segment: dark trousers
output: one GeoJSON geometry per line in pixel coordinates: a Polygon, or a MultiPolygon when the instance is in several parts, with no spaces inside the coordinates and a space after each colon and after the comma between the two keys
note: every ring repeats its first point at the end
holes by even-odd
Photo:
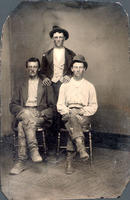
{"type": "Polygon", "coordinates": [[[57,103],[59,94],[59,90],[62,83],[60,82],[62,81],[59,81],[55,83],[53,82],[52,81],[52,85],[54,92],[56,105],[57,103]]]}
{"type": "Polygon", "coordinates": [[[53,118],[53,123],[49,130],[49,135],[47,139],[48,141],[49,149],[52,150],[50,149],[55,149],[57,141],[57,134],[61,126],[61,115],[57,112],[57,108],[56,105],[58,100],[59,92],[60,87],[62,83],[59,81],[56,83],[52,82],[53,92],[54,90],[55,104],[55,110],[53,118]]]}

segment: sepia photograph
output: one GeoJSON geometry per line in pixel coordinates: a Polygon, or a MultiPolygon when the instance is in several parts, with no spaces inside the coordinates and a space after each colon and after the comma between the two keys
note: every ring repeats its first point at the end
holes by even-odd
{"type": "Polygon", "coordinates": [[[0,155],[0,172],[1,190],[9,200],[78,200],[106,198],[120,198],[130,179],[130,87],[129,30],[129,20],[127,12],[119,2],[95,1],[46,1],[24,1],[18,4],[6,19],[2,28],[0,52],[1,60],[1,120],[0,155]]]}

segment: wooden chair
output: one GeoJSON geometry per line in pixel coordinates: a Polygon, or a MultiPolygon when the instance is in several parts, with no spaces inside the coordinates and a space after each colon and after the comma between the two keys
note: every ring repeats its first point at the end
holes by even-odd
{"type": "MultiPolygon", "coordinates": [[[[92,164],[92,155],[93,157],[92,150],[92,135],[91,124],[89,124],[88,127],[83,129],[83,132],[85,136],[85,139],[88,134],[89,141],[89,145],[86,146],[86,149],[89,149],[90,161],[91,166],[92,164]]],[[[68,132],[66,128],[61,128],[58,133],[57,144],[57,158],[59,158],[60,153],[60,149],[64,149],[68,148],[66,146],[66,144],[62,144],[61,140],[61,136],[64,132],[64,135],[68,135],[68,132]]]]}

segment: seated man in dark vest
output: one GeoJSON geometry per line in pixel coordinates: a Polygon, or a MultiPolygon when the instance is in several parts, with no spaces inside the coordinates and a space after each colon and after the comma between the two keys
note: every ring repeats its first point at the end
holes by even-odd
{"type": "Polygon", "coordinates": [[[38,59],[36,58],[31,58],[27,60],[26,65],[27,72],[28,76],[28,78],[24,80],[22,84],[21,84],[16,88],[15,89],[13,97],[10,104],[10,109],[11,113],[15,116],[18,122],[18,161],[11,170],[9,174],[18,174],[24,170],[25,168],[25,164],[24,162],[27,158],[26,145],[27,143],[30,153],[30,154],[32,161],[37,162],[41,162],[42,158],[40,154],[39,154],[37,141],[36,136],[36,130],[38,126],[41,126],[45,127],[51,125],[52,121],[54,106],[54,99],[53,90],[51,86],[43,86],[42,81],[38,76],[38,72],[40,68],[40,63],[38,59]]]}
{"type": "Polygon", "coordinates": [[[85,149],[84,138],[83,129],[89,122],[89,117],[93,115],[94,115],[97,110],[98,104],[97,106],[97,101],[95,88],[92,83],[84,79],[84,73],[88,66],[87,62],[85,60],[84,56],[80,55],[78,55],[73,58],[72,65],[71,69],[73,73],[73,75],[71,79],[68,83],[64,83],[62,84],[59,92],[59,96],[57,104],[57,108],[61,115],[62,115],[62,119],[65,121],[65,125],[69,133],[68,141],[67,146],[67,154],[66,169],[66,173],[69,174],[73,172],[72,166],[71,163],[73,156],[73,152],[75,151],[75,147],[77,148],[76,149],[79,153],[81,159],[86,160],[90,157],[89,156],[85,149]]]}

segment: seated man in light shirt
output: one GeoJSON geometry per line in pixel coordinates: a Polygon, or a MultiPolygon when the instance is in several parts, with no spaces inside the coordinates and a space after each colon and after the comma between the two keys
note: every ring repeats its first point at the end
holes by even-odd
{"type": "Polygon", "coordinates": [[[78,153],[79,151],[80,158],[84,160],[88,160],[89,156],[85,149],[84,138],[83,129],[89,122],[90,116],[94,115],[98,108],[95,88],[92,83],[91,83],[83,78],[85,70],[87,69],[88,65],[86,61],[85,60],[84,56],[80,55],[78,55],[73,58],[71,68],[73,75],[70,81],[70,82],[62,84],[59,92],[59,96],[57,104],[57,108],[58,112],[62,115],[62,119],[65,121],[65,125],[69,133],[69,135],[67,145],[67,150],[66,169],[66,173],[70,175],[73,171],[72,164],[72,160],[75,150],[75,146],[78,153]]]}
{"type": "Polygon", "coordinates": [[[23,80],[23,83],[21,84],[16,88],[15,88],[13,97],[10,104],[10,110],[11,112],[15,117],[18,123],[18,161],[11,170],[9,174],[18,174],[24,170],[25,168],[25,162],[27,158],[27,150],[26,145],[27,143],[29,149],[31,158],[33,162],[41,162],[42,158],[40,154],[39,154],[37,141],[36,136],[36,130],[38,126],[47,127],[51,125],[52,121],[54,106],[54,99],[53,90],[51,86],[43,86],[42,81],[38,76],[38,72],[40,68],[40,63],[38,59],[33,57],[33,58],[28,59],[26,62],[26,66],[28,77],[27,79],[23,80]]]}

